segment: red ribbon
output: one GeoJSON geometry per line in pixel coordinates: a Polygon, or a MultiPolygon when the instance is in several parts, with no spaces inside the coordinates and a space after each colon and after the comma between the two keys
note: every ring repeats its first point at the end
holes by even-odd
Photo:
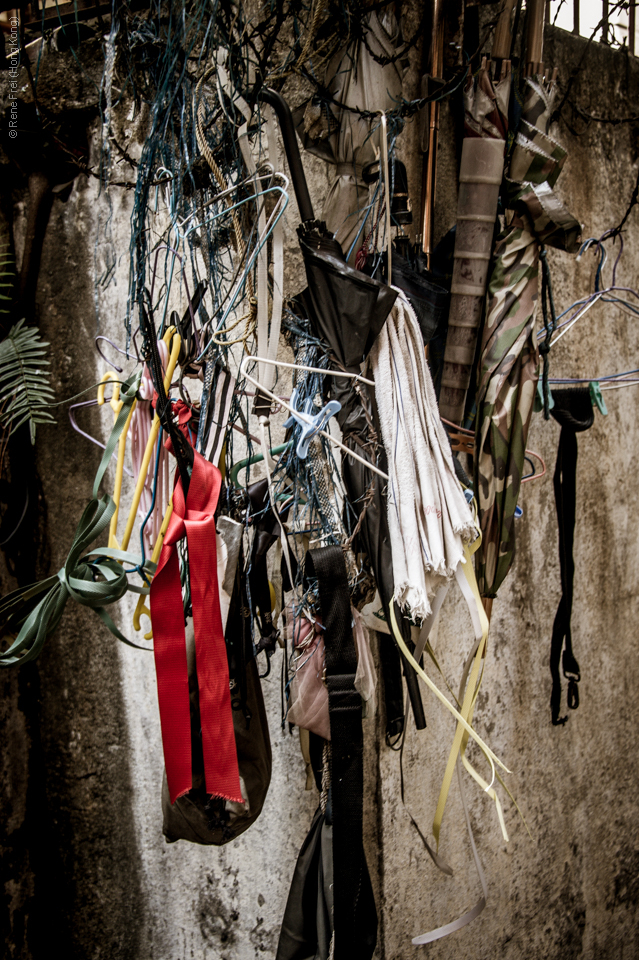
{"type": "MultiPolygon", "coordinates": [[[[192,409],[188,404],[181,400],[177,400],[172,403],[172,410],[173,416],[177,415],[178,419],[177,426],[192,447],[195,447],[197,432],[197,425],[194,426],[192,409]]],[[[153,392],[152,406],[155,410],[158,398],[157,391],[153,392]]],[[[168,439],[164,445],[172,452],[172,447],[168,439]]]]}
{"type": "Polygon", "coordinates": [[[192,415],[193,417],[192,408],[183,401],[179,400],[173,403],[173,414],[178,416],[178,428],[183,434],[191,446],[195,447],[195,443],[198,429],[194,429],[192,415]]]}
{"type": "Polygon", "coordinates": [[[177,548],[178,541],[187,536],[189,565],[206,790],[210,795],[244,803],[241,792],[230,696],[228,664],[220,610],[216,547],[215,512],[221,485],[221,473],[216,467],[194,451],[193,469],[185,505],[181,479],[177,481],[173,496],[173,511],[150,592],[151,609],[160,714],[166,771],[171,803],[192,788],[190,703],[182,593],[177,548]]]}

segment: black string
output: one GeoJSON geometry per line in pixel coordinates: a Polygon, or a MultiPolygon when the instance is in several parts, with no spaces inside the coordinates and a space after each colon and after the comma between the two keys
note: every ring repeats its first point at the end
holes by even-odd
{"type": "Polygon", "coordinates": [[[173,422],[171,401],[167,397],[164,387],[164,375],[158,349],[155,328],[152,318],[150,298],[146,290],[146,295],[148,310],[141,303],[140,318],[140,323],[144,339],[142,353],[150,371],[155,391],[157,392],[156,411],[164,430],[170,437],[176,459],[185,499],[188,493],[190,474],[189,468],[193,461],[193,451],[183,435],[177,428],[173,422]]]}
{"type": "Polygon", "coordinates": [[[542,244],[539,256],[542,269],[542,280],[541,299],[543,323],[546,335],[544,340],[539,346],[539,351],[542,357],[543,364],[542,377],[544,419],[549,421],[550,415],[549,357],[552,337],[557,328],[557,321],[552,290],[550,270],[548,265],[546,248],[542,244]]]}

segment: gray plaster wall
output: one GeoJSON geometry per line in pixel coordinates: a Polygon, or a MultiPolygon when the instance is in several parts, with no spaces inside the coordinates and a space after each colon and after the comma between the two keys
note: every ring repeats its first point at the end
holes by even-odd
{"type": "MultiPolygon", "coordinates": [[[[405,804],[401,800],[399,758],[383,744],[384,713],[365,723],[365,828],[367,855],[380,913],[378,958],[405,960],[426,951],[432,959],[630,960],[639,954],[639,829],[636,816],[639,666],[635,655],[637,612],[636,444],[639,395],[629,388],[606,394],[610,414],[579,439],[575,596],[572,636],[582,671],[581,706],[560,729],[550,725],[549,643],[560,587],[552,475],[560,428],[536,415],[528,444],[546,459],[548,474],[522,489],[517,559],[494,607],[486,671],[476,714],[476,728],[513,772],[507,779],[532,835],[501,790],[510,842],[504,844],[492,803],[466,778],[473,830],[490,889],[487,907],[475,923],[431,947],[414,948],[409,939],[460,915],[480,898],[456,784],[445,815],[440,851],[455,871],[451,878],[435,869],[410,821],[409,812],[428,837],[455,724],[423,689],[428,728],[418,734],[410,721],[404,754],[405,804]]],[[[36,665],[3,674],[0,854],[3,874],[2,921],[6,956],[24,960],[62,953],[71,958],[152,960],[249,960],[273,956],[295,858],[311,820],[317,795],[307,791],[297,736],[280,729],[279,663],[264,686],[273,747],[273,781],[262,816],[246,835],[220,849],[165,843],[161,833],[162,754],[152,656],[119,646],[91,613],[72,605],[36,665]]],[[[95,383],[105,366],[95,354],[94,240],[105,207],[94,180],[78,177],[67,202],[55,201],[45,241],[36,301],[43,335],[52,343],[53,384],[62,398],[95,383]]],[[[584,236],[599,235],[622,219],[637,175],[636,127],[589,125],[575,118],[555,131],[571,152],[557,191],[584,224],[584,236]]],[[[43,521],[50,571],[61,566],[89,492],[101,453],[74,433],[62,409],[56,427],[39,429],[35,455],[47,514],[43,521]]],[[[552,371],[564,375],[601,375],[638,366],[639,334],[632,317],[608,304],[594,308],[552,355],[552,371]]],[[[570,96],[591,113],[612,117],[631,114],[639,87],[637,62],[593,43],[570,96]]],[[[103,332],[121,338],[126,290],[130,194],[113,190],[113,243],[120,261],[114,283],[97,293],[103,332]]],[[[460,594],[452,588],[432,639],[443,669],[455,687],[473,640],[470,621],[460,594]]],[[[455,221],[457,147],[449,108],[443,110],[437,231],[443,234],[455,221]]],[[[550,254],[558,309],[592,288],[593,260],[550,254]]],[[[545,54],[567,81],[584,51],[584,41],[549,29],[545,54]]],[[[617,276],[624,285],[637,284],[639,221],[632,213],[617,276]]],[[[292,291],[299,284],[300,268],[294,236],[297,214],[290,205],[286,277],[292,291]]],[[[317,206],[328,184],[323,164],[311,160],[307,165],[317,206]]],[[[110,414],[92,412],[85,419],[96,434],[107,434],[110,414]]],[[[25,199],[15,190],[13,212],[18,247],[25,199]]],[[[69,60],[67,85],[81,109],[83,92],[69,60]]],[[[120,628],[132,636],[132,605],[120,605],[120,628]]],[[[404,155],[415,158],[415,126],[404,133],[404,155]]],[[[420,171],[412,160],[413,202],[418,209],[420,171]]],[[[90,126],[96,158],[97,125],[90,126]]],[[[5,570],[3,589],[15,585],[5,570]]]]}

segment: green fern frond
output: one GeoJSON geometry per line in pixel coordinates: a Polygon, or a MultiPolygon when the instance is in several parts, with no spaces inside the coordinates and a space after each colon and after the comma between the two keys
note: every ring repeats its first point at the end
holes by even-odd
{"type": "Polygon", "coordinates": [[[49,371],[42,369],[49,366],[46,349],[50,344],[41,340],[36,327],[24,327],[24,319],[13,326],[6,337],[0,344],[0,427],[12,435],[24,422],[29,422],[31,442],[35,442],[36,425],[56,422],[46,408],[55,396],[49,382],[49,371]]]}
{"type": "Polygon", "coordinates": [[[0,314],[8,314],[10,311],[9,307],[12,301],[12,295],[15,279],[15,265],[11,253],[9,244],[0,244],[0,314]]]}

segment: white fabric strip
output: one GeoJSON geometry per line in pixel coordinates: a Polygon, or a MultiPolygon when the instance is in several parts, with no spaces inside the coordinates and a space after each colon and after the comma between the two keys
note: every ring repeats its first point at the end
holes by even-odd
{"type": "Polygon", "coordinates": [[[450,444],[440,420],[432,380],[426,363],[421,332],[413,310],[402,292],[398,290],[398,298],[370,354],[375,382],[381,386],[375,391],[382,436],[387,455],[389,476],[387,506],[396,597],[402,609],[421,623],[431,614],[431,602],[442,582],[451,579],[463,555],[463,543],[475,539],[476,531],[471,512],[455,473],[450,444]]]}

